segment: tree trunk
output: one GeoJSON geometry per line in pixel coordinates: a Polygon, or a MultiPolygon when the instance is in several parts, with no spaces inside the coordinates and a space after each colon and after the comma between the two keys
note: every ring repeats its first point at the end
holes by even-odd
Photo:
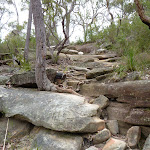
{"type": "Polygon", "coordinates": [[[24,51],[24,58],[26,62],[28,61],[28,57],[29,47],[30,37],[31,31],[32,17],[32,1],[30,1],[29,8],[29,12],[28,23],[27,30],[26,41],[24,51]]]}
{"type": "Polygon", "coordinates": [[[109,0],[106,0],[108,12],[111,18],[111,26],[114,22],[114,18],[113,15],[110,11],[110,7],[109,0]]]}
{"type": "Polygon", "coordinates": [[[54,86],[47,77],[46,72],[46,35],[45,31],[44,20],[42,11],[41,2],[40,0],[31,0],[32,2],[33,16],[35,27],[36,45],[36,61],[35,72],[36,82],[39,90],[53,90],[54,86]]]}
{"type": "Polygon", "coordinates": [[[137,11],[140,17],[141,21],[149,27],[150,30],[150,17],[146,16],[144,10],[143,6],[142,5],[139,0],[134,0],[135,3],[137,7],[137,11]]]}
{"type": "Polygon", "coordinates": [[[18,11],[15,1],[16,0],[12,1],[12,3],[15,9],[17,16],[17,25],[19,25],[19,15],[18,11]]]}
{"type": "Polygon", "coordinates": [[[69,34],[70,22],[70,12],[68,15],[66,10],[66,15],[67,13],[66,18],[66,34],[68,38],[66,42],[66,44],[70,44],[69,38],[69,34]]]}

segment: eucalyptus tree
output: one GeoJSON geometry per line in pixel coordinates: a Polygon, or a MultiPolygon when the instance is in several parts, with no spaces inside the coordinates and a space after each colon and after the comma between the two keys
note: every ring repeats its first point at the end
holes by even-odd
{"type": "Polygon", "coordinates": [[[76,24],[82,27],[84,35],[84,42],[87,42],[88,29],[91,28],[92,25],[96,25],[98,23],[102,22],[102,18],[97,19],[99,18],[98,17],[105,15],[103,13],[103,5],[102,0],[81,0],[83,1],[79,1],[78,7],[76,7],[75,11],[74,9],[75,16],[75,20],[76,24]]]}
{"type": "Polygon", "coordinates": [[[27,63],[28,59],[29,47],[30,37],[31,31],[32,17],[32,1],[30,1],[29,4],[29,10],[28,21],[27,30],[26,41],[24,51],[24,58],[27,63]]]}
{"type": "Polygon", "coordinates": [[[47,77],[46,72],[46,35],[45,30],[44,19],[42,11],[41,1],[39,0],[31,0],[32,6],[33,15],[35,28],[36,44],[36,61],[35,72],[36,82],[39,90],[52,90],[53,85],[47,77]]]}
{"type": "Polygon", "coordinates": [[[46,32],[46,36],[47,46],[49,47],[52,58],[53,61],[57,61],[58,56],[61,51],[65,46],[65,45],[71,43],[69,42],[70,34],[70,28],[71,18],[71,14],[73,11],[76,4],[76,0],[43,0],[43,8],[45,16],[46,32]],[[62,31],[60,32],[59,30],[59,34],[62,33],[63,33],[63,37],[59,36],[58,33],[58,25],[60,31],[60,26],[62,27],[62,31]],[[57,50],[57,54],[54,58],[54,51],[57,50]],[[51,49],[51,45],[56,45],[52,48],[51,49]]]}
{"type": "Polygon", "coordinates": [[[76,93],[70,89],[64,89],[57,86],[52,83],[51,82],[48,78],[46,74],[46,35],[44,21],[44,17],[42,12],[42,8],[41,1],[39,0],[31,0],[32,6],[33,17],[35,26],[36,45],[36,59],[35,72],[36,82],[39,90],[56,91],[61,92],[76,93]]]}
{"type": "MultiPolygon", "coordinates": [[[[146,14],[145,9],[141,2],[138,0],[134,0],[135,3],[137,8],[137,11],[142,22],[148,26],[150,30],[150,14],[149,16],[147,15],[146,14]]],[[[148,5],[149,3],[149,10],[150,8],[150,2],[147,0],[148,1],[146,1],[148,5]]],[[[148,6],[147,4],[146,8],[148,6]]],[[[149,11],[149,13],[150,13],[150,12],[149,11]]]]}

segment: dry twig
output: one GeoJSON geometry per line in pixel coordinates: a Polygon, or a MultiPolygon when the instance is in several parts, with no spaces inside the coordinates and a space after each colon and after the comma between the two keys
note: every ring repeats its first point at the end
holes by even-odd
{"type": "Polygon", "coordinates": [[[3,148],[2,150],[5,150],[6,139],[7,137],[8,129],[9,121],[9,117],[8,119],[6,129],[4,141],[3,148]]]}

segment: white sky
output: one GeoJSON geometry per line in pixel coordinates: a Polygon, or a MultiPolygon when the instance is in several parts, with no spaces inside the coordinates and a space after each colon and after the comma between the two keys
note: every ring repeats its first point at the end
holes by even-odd
{"type": "MultiPolygon", "coordinates": [[[[21,26],[25,20],[27,23],[28,19],[28,10],[21,11],[21,0],[14,0],[16,3],[19,15],[19,22],[21,26]]],[[[79,40],[79,37],[82,41],[83,39],[83,30],[81,26],[76,26],[73,33],[70,38],[70,41],[75,41],[79,40]]],[[[11,19],[10,17],[9,22],[13,22],[17,20],[17,17],[16,12],[14,6],[8,6],[10,10],[14,12],[11,16],[11,19]]],[[[12,31],[12,28],[5,27],[7,28],[2,30],[2,36],[1,34],[2,39],[4,39],[6,35],[12,31]]],[[[63,35],[62,31],[62,27],[60,26],[58,26],[58,33],[59,35],[63,35]]],[[[5,22],[7,20],[8,16],[5,16],[3,22],[5,22]]],[[[71,35],[72,31],[70,28],[70,33],[71,35]]],[[[34,28],[33,26],[32,24],[32,28],[34,28]]],[[[101,23],[101,20],[100,21],[101,23]]]]}
{"type": "MultiPolygon", "coordinates": [[[[4,23],[9,19],[8,24],[6,24],[4,29],[2,29],[1,35],[2,39],[4,39],[6,35],[10,32],[11,32],[12,28],[8,27],[8,25],[10,22],[14,22],[18,19],[17,18],[16,12],[14,6],[10,5],[12,6],[7,5],[6,7],[13,12],[9,18],[8,16],[8,15],[3,17],[2,19],[2,23],[4,23]]],[[[22,25],[24,21],[27,21],[28,19],[28,12],[27,10],[23,11],[21,11],[21,7],[20,0],[17,0],[15,1],[16,3],[19,15],[19,24],[22,25]]]]}

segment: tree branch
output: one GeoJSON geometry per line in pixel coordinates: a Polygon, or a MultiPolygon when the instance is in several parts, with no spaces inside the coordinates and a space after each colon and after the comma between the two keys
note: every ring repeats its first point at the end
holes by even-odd
{"type": "Polygon", "coordinates": [[[135,3],[137,7],[137,11],[139,16],[140,16],[141,21],[149,27],[150,30],[150,17],[146,16],[145,13],[144,9],[142,5],[139,0],[134,0],[135,3]]]}

